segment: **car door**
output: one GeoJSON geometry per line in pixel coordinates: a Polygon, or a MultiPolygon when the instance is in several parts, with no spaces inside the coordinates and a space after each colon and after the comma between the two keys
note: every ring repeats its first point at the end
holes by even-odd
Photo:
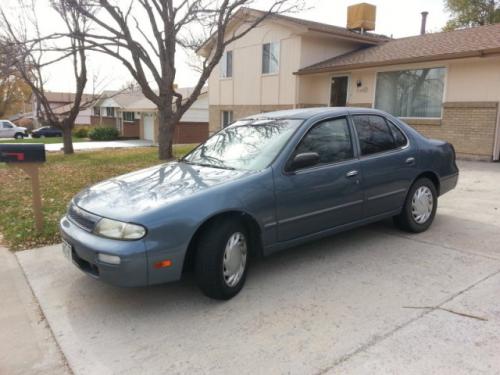
{"type": "Polygon", "coordinates": [[[362,215],[363,197],[360,180],[361,180],[360,166],[356,156],[353,144],[352,130],[346,117],[339,117],[318,122],[311,127],[290,156],[290,161],[298,154],[309,152],[316,152],[319,156],[319,164],[296,170],[276,171],[275,176],[275,189],[277,209],[278,241],[285,241],[315,233],[360,219],[362,215]]]}
{"type": "Polygon", "coordinates": [[[409,187],[415,175],[415,148],[410,143],[408,138],[399,127],[382,116],[373,114],[351,115],[359,142],[361,169],[363,175],[364,205],[364,217],[367,218],[386,214],[400,209],[403,205],[409,187]]]}
{"type": "Polygon", "coordinates": [[[0,138],[5,138],[7,137],[6,132],[6,131],[8,129],[4,128],[4,122],[2,121],[0,121],[0,138]]]}

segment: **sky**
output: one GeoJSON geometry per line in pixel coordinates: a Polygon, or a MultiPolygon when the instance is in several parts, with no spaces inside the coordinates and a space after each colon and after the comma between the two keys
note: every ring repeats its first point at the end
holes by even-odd
{"type": "MultiPolygon", "coordinates": [[[[376,28],[374,32],[397,38],[420,34],[421,11],[428,11],[427,28],[428,32],[438,32],[444,26],[449,17],[444,8],[444,0],[367,0],[366,2],[376,5],[376,28]]],[[[97,92],[122,88],[128,83],[133,81],[132,77],[121,63],[109,57],[98,54],[90,54],[88,64],[90,76],[86,92],[97,92]]],[[[306,9],[291,16],[344,27],[346,23],[348,6],[363,1],[357,0],[306,0],[306,9]]],[[[71,64],[61,63],[46,72],[46,89],[53,91],[74,91],[74,84],[71,79],[71,64]]],[[[197,82],[197,74],[188,66],[189,57],[180,50],[176,55],[176,65],[177,71],[176,82],[180,88],[192,86],[197,82]]],[[[44,0],[38,0],[37,16],[48,30],[57,30],[62,25],[44,0]],[[51,19],[50,23],[44,22],[51,19]]],[[[13,13],[18,10],[18,0],[0,0],[1,3],[8,7],[13,13]]],[[[256,8],[260,5],[266,6],[267,0],[257,0],[256,8]]]]}

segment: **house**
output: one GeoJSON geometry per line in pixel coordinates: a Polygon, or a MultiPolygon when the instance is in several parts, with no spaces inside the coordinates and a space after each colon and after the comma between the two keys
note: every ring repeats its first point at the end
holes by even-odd
{"type": "Polygon", "coordinates": [[[143,99],[143,94],[138,90],[128,90],[126,91],[104,91],[100,99],[96,102],[92,108],[91,120],[90,123],[92,126],[113,127],[117,129],[121,137],[130,138],[139,138],[139,123],[140,113],[137,113],[129,108],[133,103],[143,99]]]}
{"type": "MultiPolygon", "coordinates": [[[[69,111],[71,104],[74,102],[75,94],[64,92],[46,92],[45,95],[51,108],[55,114],[63,114],[69,111]]],[[[81,109],[75,121],[75,125],[87,126],[91,124],[91,113],[92,113],[90,104],[93,100],[94,96],[85,93],[82,98],[82,103],[89,104],[85,109],[81,109]]],[[[39,102],[37,97],[33,94],[32,99],[33,123],[35,128],[43,126],[40,114],[43,110],[43,108],[39,102]]]]}
{"type": "MultiPolygon", "coordinates": [[[[252,114],[274,110],[318,106],[357,106],[379,108],[401,118],[426,136],[452,141],[459,156],[478,159],[495,160],[500,159],[500,24],[446,32],[424,34],[406,38],[394,39],[368,32],[374,26],[344,28],[282,15],[272,15],[243,37],[227,47],[217,69],[213,71],[209,79],[209,128],[212,133],[238,119],[252,114]]],[[[242,7],[233,18],[228,35],[248,25],[244,22],[261,16],[263,12],[242,7]]],[[[197,53],[206,56],[210,54],[212,41],[208,41],[197,53]]],[[[356,24],[349,15],[348,24],[356,24]]]]}
{"type": "MultiPolygon", "coordinates": [[[[119,130],[120,136],[130,138],[138,138],[152,141],[154,143],[158,143],[158,125],[157,106],[137,90],[130,90],[123,92],[108,91],[103,93],[102,98],[94,105],[90,123],[94,126],[104,126],[115,127],[119,130]]],[[[175,130],[174,137],[174,143],[200,143],[208,139],[208,96],[206,88],[182,117],[175,130]]],[[[176,88],[177,92],[186,97],[191,94],[193,88],[176,88]]]]}

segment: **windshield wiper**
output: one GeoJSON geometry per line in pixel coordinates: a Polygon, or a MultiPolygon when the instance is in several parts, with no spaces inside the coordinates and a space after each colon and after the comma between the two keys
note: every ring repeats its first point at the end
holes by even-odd
{"type": "Polygon", "coordinates": [[[213,168],[231,170],[235,170],[235,168],[224,165],[218,165],[206,163],[202,163],[189,161],[183,159],[183,160],[180,161],[183,162],[187,164],[213,168]]]}

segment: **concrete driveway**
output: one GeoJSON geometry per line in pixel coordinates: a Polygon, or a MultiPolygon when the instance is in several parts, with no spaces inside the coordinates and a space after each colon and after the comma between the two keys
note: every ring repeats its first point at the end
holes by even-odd
{"type": "MultiPolygon", "coordinates": [[[[146,140],[140,140],[126,140],[104,141],[75,142],[73,145],[75,151],[88,150],[104,149],[113,148],[122,148],[145,147],[151,146],[154,144],[150,141],[146,140]]],[[[49,152],[60,151],[64,148],[62,143],[54,143],[52,144],[45,144],[45,150],[49,152]]]]}
{"type": "Polygon", "coordinates": [[[140,289],[120,289],[103,284],[84,275],[64,259],[58,246],[16,253],[69,365],[76,374],[174,374],[178,373],[253,374],[388,374],[413,374],[432,373],[449,374],[500,373],[500,164],[463,162],[459,187],[441,199],[435,223],[428,232],[418,235],[405,234],[393,228],[391,222],[380,223],[287,251],[253,263],[245,289],[234,299],[224,303],[209,300],[200,294],[190,276],[175,284],[140,289]]]}

